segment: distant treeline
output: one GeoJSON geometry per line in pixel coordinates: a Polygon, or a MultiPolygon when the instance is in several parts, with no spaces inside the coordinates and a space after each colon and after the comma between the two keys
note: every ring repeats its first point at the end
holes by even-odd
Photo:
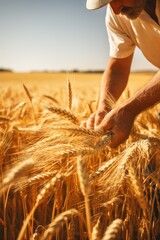
{"type": "MultiPolygon", "coordinates": [[[[90,73],[88,74],[93,73],[103,73],[104,71],[104,69],[96,70],[81,70],[75,69],[71,70],[67,70],[61,69],[63,70],[44,70],[40,71],[34,70],[29,71],[28,73],[68,73],[66,72],[73,73],[90,73]]],[[[5,72],[16,73],[16,71],[14,71],[11,69],[0,68],[0,72],[5,72]]],[[[146,72],[151,73],[156,71],[148,70],[149,71],[145,70],[144,71],[142,70],[140,71],[132,71],[132,73],[148,73],[146,72]]]]}
{"type": "Polygon", "coordinates": [[[0,72],[14,72],[10,69],[8,69],[0,68],[0,72]]]}
{"type": "MultiPolygon", "coordinates": [[[[103,70],[81,70],[73,69],[75,70],[71,70],[68,72],[79,73],[102,73],[105,71],[103,70]]],[[[66,72],[66,70],[62,70],[59,72],[66,72]]]]}
{"type": "MultiPolygon", "coordinates": [[[[40,71],[34,70],[28,71],[31,73],[59,73],[57,72],[64,73],[68,72],[77,73],[103,73],[104,70],[79,70],[75,69],[73,70],[52,70],[54,71],[50,70],[44,70],[40,71]]],[[[14,71],[10,69],[0,68],[0,72],[10,72],[14,73],[14,71]]]]}

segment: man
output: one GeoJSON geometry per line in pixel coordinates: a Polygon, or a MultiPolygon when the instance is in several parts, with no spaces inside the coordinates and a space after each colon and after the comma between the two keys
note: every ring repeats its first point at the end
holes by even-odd
{"type": "Polygon", "coordinates": [[[104,6],[108,4],[106,18],[106,25],[108,33],[110,48],[110,55],[108,64],[102,78],[100,99],[97,111],[90,116],[86,123],[87,128],[95,127],[94,128],[100,127],[107,131],[109,130],[113,132],[110,147],[116,147],[128,138],[134,121],[137,115],[160,101],[160,69],[149,82],[132,96],[117,107],[113,109],[110,109],[107,103],[107,93],[111,94],[116,101],[125,89],[128,79],[134,51],[135,47],[139,47],[146,58],[157,67],[160,68],[160,0],[87,0],[86,7],[89,9],[96,9],[104,6]]]}

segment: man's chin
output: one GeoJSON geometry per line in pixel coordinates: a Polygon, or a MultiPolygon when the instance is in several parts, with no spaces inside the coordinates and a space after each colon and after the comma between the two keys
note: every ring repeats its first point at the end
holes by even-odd
{"type": "Polygon", "coordinates": [[[133,20],[137,19],[140,15],[142,11],[138,11],[140,12],[133,13],[129,13],[125,12],[127,13],[122,12],[121,14],[127,17],[128,19],[133,20]]]}

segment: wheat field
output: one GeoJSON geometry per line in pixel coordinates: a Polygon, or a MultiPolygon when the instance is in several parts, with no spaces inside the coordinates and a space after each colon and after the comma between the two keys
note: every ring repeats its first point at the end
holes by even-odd
{"type": "MultiPolygon", "coordinates": [[[[1,93],[0,98],[0,175],[1,179],[0,198],[0,239],[9,240],[111,240],[160,240],[160,130],[160,122],[158,115],[160,108],[159,104],[140,114],[136,119],[128,140],[115,149],[109,147],[111,133],[86,129],[80,126],[82,121],[86,120],[92,112],[96,110],[98,102],[100,81],[102,74],[76,73],[0,73],[0,80],[1,93]]],[[[150,80],[154,73],[148,72],[144,73],[132,73],[126,90],[117,104],[127,98],[143,85],[150,80]]]]}

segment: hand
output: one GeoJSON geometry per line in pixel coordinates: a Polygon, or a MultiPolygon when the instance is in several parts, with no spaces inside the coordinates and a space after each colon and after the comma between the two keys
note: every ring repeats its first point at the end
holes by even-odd
{"type": "Polygon", "coordinates": [[[112,133],[112,135],[110,147],[116,147],[127,139],[129,135],[135,118],[134,114],[125,109],[125,107],[116,107],[116,108],[112,110],[105,116],[103,120],[99,126],[99,129],[103,129],[104,132],[111,131],[112,133]]]}
{"type": "Polygon", "coordinates": [[[105,110],[99,110],[96,112],[91,114],[88,119],[87,121],[83,121],[81,124],[81,126],[93,129],[97,127],[102,121],[107,113],[107,111],[105,110]]]}

